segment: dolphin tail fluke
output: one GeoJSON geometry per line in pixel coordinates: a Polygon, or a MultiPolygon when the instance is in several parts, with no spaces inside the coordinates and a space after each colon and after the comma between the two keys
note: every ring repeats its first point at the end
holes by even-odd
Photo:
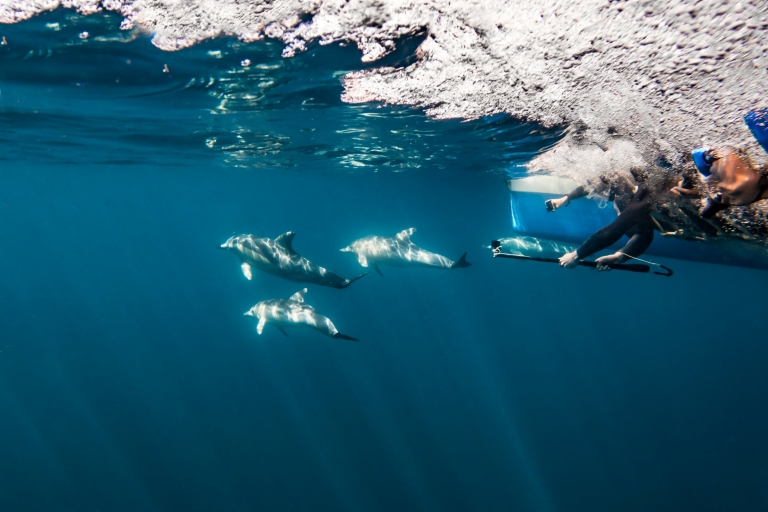
{"type": "Polygon", "coordinates": [[[343,334],[336,332],[333,336],[334,339],[339,339],[353,341],[360,341],[357,339],[343,334]]]}
{"type": "Polygon", "coordinates": [[[342,289],[347,287],[354,282],[368,274],[368,272],[366,272],[354,278],[345,280],[345,281],[340,288],[342,289]]]}
{"type": "Polygon", "coordinates": [[[472,264],[467,261],[466,258],[466,253],[464,253],[460,258],[460,259],[453,264],[450,268],[453,269],[459,268],[463,268],[471,266],[472,264]]]}

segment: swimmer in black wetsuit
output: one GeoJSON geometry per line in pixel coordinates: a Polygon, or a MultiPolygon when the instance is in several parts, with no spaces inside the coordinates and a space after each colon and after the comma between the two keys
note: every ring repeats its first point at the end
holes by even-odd
{"type": "MultiPolygon", "coordinates": [[[[648,189],[643,185],[636,186],[628,181],[624,181],[618,187],[612,187],[608,199],[614,199],[619,215],[615,221],[599,230],[591,236],[575,251],[563,255],[560,259],[560,265],[565,268],[573,268],[581,260],[614,244],[625,235],[631,238],[623,248],[613,254],[601,257],[595,260],[598,264],[598,270],[610,270],[610,264],[622,263],[631,257],[638,257],[646,251],[653,241],[655,225],[650,216],[653,207],[648,189]]],[[[565,197],[582,197],[586,195],[583,187],[579,187],[565,197]]]]}

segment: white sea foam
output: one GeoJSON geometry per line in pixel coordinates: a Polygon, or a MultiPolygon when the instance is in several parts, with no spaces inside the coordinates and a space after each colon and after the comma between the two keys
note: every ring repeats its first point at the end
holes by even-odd
{"type": "Polygon", "coordinates": [[[362,51],[364,61],[374,61],[391,51],[399,38],[420,33],[427,35],[417,52],[419,60],[404,69],[378,68],[348,74],[344,79],[343,100],[350,102],[376,101],[425,107],[429,116],[471,118],[502,112],[549,126],[569,124],[572,128],[557,150],[530,163],[530,170],[544,169],[572,177],[581,167],[586,174],[598,167],[627,167],[638,162],[657,163],[660,157],[677,167],[691,148],[704,143],[746,145],[758,161],[766,161],[741,119],[749,108],[768,106],[768,2],[764,0],[624,0],[518,0],[512,1],[348,0],[263,1],[209,0],[0,0],[0,22],[15,22],[63,5],[89,14],[102,9],[118,11],[125,17],[123,28],[135,27],[152,34],[155,46],[173,51],[222,34],[252,41],[267,37],[283,40],[287,58],[304,49],[309,40],[354,42],[362,51]]]}

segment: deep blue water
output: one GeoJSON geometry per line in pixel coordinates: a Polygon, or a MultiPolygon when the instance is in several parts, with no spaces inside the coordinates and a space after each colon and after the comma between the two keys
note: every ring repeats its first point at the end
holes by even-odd
{"type": "MultiPolygon", "coordinates": [[[[354,47],[315,47],[293,59],[281,59],[279,44],[215,40],[178,53],[162,53],[143,36],[127,43],[115,16],[78,17],[64,10],[0,29],[8,44],[0,48],[0,504],[1,510],[274,510],[681,511],[760,510],[768,507],[768,384],[765,324],[765,271],[672,261],[675,277],[565,270],[546,264],[493,260],[485,245],[510,231],[506,171],[557,141],[558,133],[500,116],[468,122],[428,120],[420,110],[397,106],[342,104],[340,72],[364,68],[354,47]],[[217,248],[229,235],[245,233],[271,237],[295,230],[294,248],[310,259],[349,278],[361,272],[354,256],[337,251],[360,236],[392,234],[416,226],[413,242],[454,259],[466,250],[473,267],[454,271],[384,267],[343,290],[310,286],[306,300],[360,342],[336,341],[307,330],[285,336],[268,325],[260,337],[244,312],[261,299],[288,297],[304,286],[257,272],[249,283],[242,275],[236,257],[217,248]]],[[[407,65],[411,40],[387,64],[407,65]]]]}

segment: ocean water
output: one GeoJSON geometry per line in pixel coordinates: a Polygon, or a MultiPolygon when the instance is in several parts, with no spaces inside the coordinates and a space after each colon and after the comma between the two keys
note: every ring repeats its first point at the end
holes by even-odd
{"type": "MultiPolygon", "coordinates": [[[[675,277],[560,269],[553,265],[492,259],[487,243],[511,231],[506,176],[557,141],[563,133],[499,116],[470,121],[430,119],[417,109],[394,105],[342,103],[340,76],[366,67],[353,46],[314,46],[290,59],[282,59],[280,43],[215,39],[176,53],[161,52],[143,35],[118,30],[120,17],[56,11],[0,30],[7,44],[0,46],[0,501],[1,510],[120,511],[124,510],[469,511],[682,511],[761,510],[768,507],[768,384],[765,315],[766,271],[666,260],[675,277]],[[270,237],[294,230],[296,251],[346,278],[363,272],[355,257],[338,250],[364,235],[390,236],[414,226],[413,242],[456,260],[465,250],[472,267],[452,271],[383,267],[343,290],[311,286],[305,300],[359,342],[334,340],[308,330],[283,334],[268,325],[260,337],[244,312],[260,300],[288,297],[305,286],[257,272],[246,281],[236,257],[218,248],[230,236],[245,233],[270,237]]],[[[406,66],[419,40],[408,40],[382,64],[406,66]]]]}

